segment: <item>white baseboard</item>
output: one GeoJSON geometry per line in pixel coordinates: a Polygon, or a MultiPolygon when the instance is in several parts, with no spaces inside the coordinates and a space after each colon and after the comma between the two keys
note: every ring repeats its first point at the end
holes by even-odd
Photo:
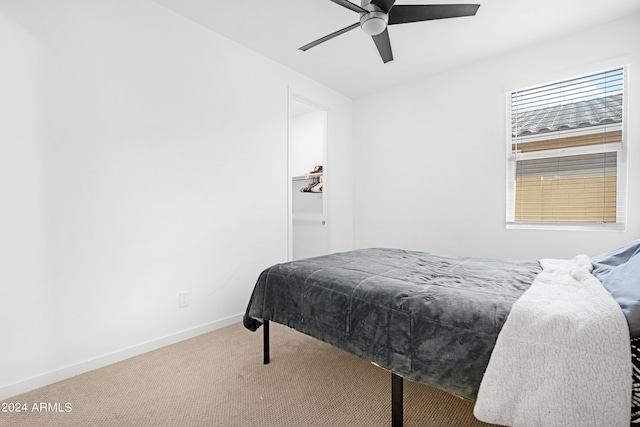
{"type": "Polygon", "coordinates": [[[8,385],[0,387],[0,400],[4,400],[17,395],[97,369],[169,345],[240,322],[244,314],[238,314],[223,319],[142,343],[83,362],[8,385]]]}

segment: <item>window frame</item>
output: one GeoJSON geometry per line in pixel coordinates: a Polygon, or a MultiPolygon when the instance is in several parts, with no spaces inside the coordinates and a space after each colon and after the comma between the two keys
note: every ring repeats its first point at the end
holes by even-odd
{"type": "MultiPolygon", "coordinates": [[[[505,91],[506,143],[506,229],[566,230],[571,231],[626,231],[628,196],[628,174],[627,170],[628,132],[628,65],[608,67],[605,69],[549,82],[549,83],[505,91]],[[579,131],[573,130],[572,135],[584,135],[596,133],[593,129],[601,129],[621,131],[621,142],[574,147],[542,150],[524,153],[513,153],[512,120],[512,93],[518,92],[590,76],[622,68],[623,78],[622,123],[608,124],[590,127],[579,131]],[[616,181],[616,223],[610,223],[555,221],[515,221],[516,183],[516,165],[519,160],[550,158],[584,154],[604,153],[602,152],[617,152],[616,181]]],[[[545,133],[538,136],[527,136],[528,142],[539,140],[548,140],[551,133],[545,133]]]]}

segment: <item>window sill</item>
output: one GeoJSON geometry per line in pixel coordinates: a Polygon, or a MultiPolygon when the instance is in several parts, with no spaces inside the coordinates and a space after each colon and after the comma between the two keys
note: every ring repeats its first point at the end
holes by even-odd
{"type": "Polygon", "coordinates": [[[618,223],[602,224],[567,223],[553,222],[506,222],[506,229],[518,229],[541,230],[570,231],[625,231],[626,227],[625,224],[618,223]]]}

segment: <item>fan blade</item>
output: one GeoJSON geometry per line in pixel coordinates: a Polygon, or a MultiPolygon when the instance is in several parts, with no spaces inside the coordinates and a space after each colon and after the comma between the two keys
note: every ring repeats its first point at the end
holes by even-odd
{"type": "Polygon", "coordinates": [[[359,13],[360,12],[368,13],[369,12],[365,9],[347,0],[329,0],[335,3],[351,10],[359,13]]]}
{"type": "Polygon", "coordinates": [[[322,43],[333,38],[349,31],[360,26],[360,23],[358,22],[328,35],[314,41],[306,45],[299,48],[299,50],[305,51],[322,43]]]}
{"type": "Polygon", "coordinates": [[[398,5],[392,8],[388,16],[388,25],[416,22],[431,20],[469,16],[475,15],[480,5],[474,4],[448,4],[446,5],[398,5]]]}
{"type": "Polygon", "coordinates": [[[389,13],[395,2],[395,0],[371,0],[371,3],[377,6],[381,9],[386,13],[389,13]]]}
{"type": "Polygon", "coordinates": [[[381,33],[372,37],[373,40],[377,48],[384,63],[386,63],[393,60],[393,56],[390,41],[388,30],[386,29],[381,33]]]}

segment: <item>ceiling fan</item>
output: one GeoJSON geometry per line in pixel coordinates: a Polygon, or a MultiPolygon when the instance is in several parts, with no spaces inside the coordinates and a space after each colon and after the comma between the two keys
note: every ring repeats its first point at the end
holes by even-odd
{"type": "Polygon", "coordinates": [[[299,50],[305,51],[335,37],[345,33],[359,26],[361,27],[364,33],[371,36],[377,48],[384,63],[394,60],[393,56],[387,26],[390,25],[475,15],[480,5],[476,4],[451,4],[429,5],[400,5],[394,6],[395,0],[362,0],[362,7],[347,0],[329,0],[335,3],[360,14],[360,21],[347,27],[330,34],[299,48],[299,50]]]}

